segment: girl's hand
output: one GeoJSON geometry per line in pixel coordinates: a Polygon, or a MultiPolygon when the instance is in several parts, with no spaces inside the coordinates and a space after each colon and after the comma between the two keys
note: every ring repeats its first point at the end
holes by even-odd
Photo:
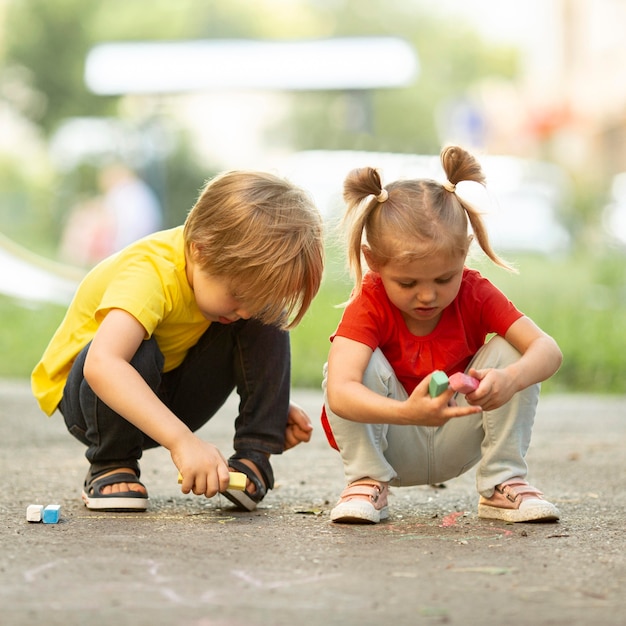
{"type": "Polygon", "coordinates": [[[470,367],[469,375],[478,379],[480,383],[477,389],[473,392],[466,395],[467,402],[471,405],[480,405],[483,410],[493,410],[499,408],[511,399],[517,390],[512,377],[507,374],[506,370],[500,369],[487,369],[477,370],[470,367]]]}
{"type": "Polygon", "coordinates": [[[457,406],[450,402],[455,391],[449,389],[433,399],[430,395],[428,389],[431,376],[427,376],[420,383],[404,403],[404,412],[407,420],[403,423],[421,426],[441,426],[451,419],[482,412],[481,406],[457,406]]]}
{"type": "Polygon", "coordinates": [[[313,427],[309,418],[305,411],[299,406],[290,402],[287,425],[285,432],[285,440],[284,449],[287,450],[303,442],[307,442],[310,440],[313,427]]]}
{"type": "Polygon", "coordinates": [[[494,410],[511,400],[515,393],[533,384],[540,383],[554,374],[562,363],[562,354],[555,340],[544,332],[528,317],[523,316],[511,325],[504,338],[520,353],[521,357],[514,363],[502,369],[470,369],[468,373],[481,381],[476,391],[465,396],[469,404],[475,405],[480,404],[484,410],[494,410]]]}
{"type": "Polygon", "coordinates": [[[229,472],[227,462],[217,447],[210,443],[202,440],[192,433],[177,442],[170,452],[173,461],[183,478],[181,489],[184,494],[192,492],[196,495],[204,495],[209,498],[227,489],[229,482],[229,472]]]}

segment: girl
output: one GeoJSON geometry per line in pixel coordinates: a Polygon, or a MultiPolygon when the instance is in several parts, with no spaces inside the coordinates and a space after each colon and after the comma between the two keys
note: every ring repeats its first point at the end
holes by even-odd
{"type": "Polygon", "coordinates": [[[464,265],[473,236],[468,236],[468,222],[480,247],[495,264],[509,268],[492,249],[480,214],[455,193],[460,181],[485,182],[479,163],[465,150],[452,146],[442,151],[441,160],[447,179],[443,184],[428,179],[397,181],[383,188],[378,172],[371,167],[351,171],[344,183],[350,266],[355,276],[355,288],[334,336],[324,376],[326,426],[330,441],[340,450],[348,485],[330,514],[334,522],[376,523],[388,516],[388,486],[430,484],[455,478],[477,464],[478,516],[514,522],[558,520],[559,510],[526,481],[526,458],[541,382],[557,372],[563,358],[556,342],[520,311],[490,282],[464,265]],[[434,399],[427,391],[434,370],[466,372],[480,381],[478,388],[464,397],[449,390],[434,399]],[[361,252],[370,269],[363,277],[361,252]]]}

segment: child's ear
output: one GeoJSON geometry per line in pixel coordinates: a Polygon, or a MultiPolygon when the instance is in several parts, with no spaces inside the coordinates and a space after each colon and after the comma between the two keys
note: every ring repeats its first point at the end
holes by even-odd
{"type": "Polygon", "coordinates": [[[190,259],[192,262],[196,262],[199,254],[197,246],[195,242],[191,242],[189,246],[189,255],[190,259]]]}
{"type": "Polygon", "coordinates": [[[362,245],[361,249],[368,267],[371,271],[378,272],[379,270],[379,265],[376,261],[371,251],[367,245],[362,245]]]}

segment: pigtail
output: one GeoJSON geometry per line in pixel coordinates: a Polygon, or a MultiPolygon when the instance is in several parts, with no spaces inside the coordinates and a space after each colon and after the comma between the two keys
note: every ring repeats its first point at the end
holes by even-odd
{"type": "MultiPolygon", "coordinates": [[[[455,187],[459,182],[472,181],[485,185],[485,177],[480,164],[474,156],[458,146],[450,146],[441,151],[441,162],[448,181],[455,187]]],[[[454,196],[466,213],[476,240],[483,251],[495,264],[510,271],[516,271],[509,264],[496,254],[490,243],[486,227],[480,213],[468,202],[463,199],[452,190],[454,196]]]]}
{"type": "Polygon", "coordinates": [[[463,149],[457,146],[450,146],[443,149],[441,153],[441,163],[449,181],[455,185],[463,181],[473,181],[485,185],[485,178],[480,164],[473,156],[463,149]]]}
{"type": "Polygon", "coordinates": [[[343,197],[347,207],[344,217],[344,225],[347,232],[348,246],[348,261],[350,269],[354,275],[356,291],[360,289],[363,272],[361,260],[361,248],[365,226],[371,213],[379,204],[387,199],[388,195],[382,186],[380,175],[376,169],[369,167],[355,169],[349,172],[344,182],[343,197]],[[375,196],[368,203],[366,199],[370,196],[375,196]]]}

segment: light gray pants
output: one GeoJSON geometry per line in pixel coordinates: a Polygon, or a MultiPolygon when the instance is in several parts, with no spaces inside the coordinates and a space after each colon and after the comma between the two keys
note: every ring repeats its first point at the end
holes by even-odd
{"type": "MultiPolygon", "coordinates": [[[[440,427],[360,423],[339,417],[330,410],[326,396],[327,366],[325,366],[323,385],[327,415],[342,456],[347,483],[368,477],[397,486],[422,485],[442,482],[458,476],[478,464],[476,478],[478,492],[485,497],[491,497],[495,486],[513,477],[525,477],[527,473],[525,458],[529,445],[540,388],[539,384],[533,385],[517,393],[508,403],[497,409],[450,420],[440,427]]],[[[381,395],[400,400],[407,399],[407,394],[382,352],[376,349],[363,376],[363,385],[381,395]]],[[[478,351],[470,365],[476,369],[505,367],[521,358],[519,352],[501,337],[495,336],[478,351]]],[[[457,394],[454,398],[460,406],[467,404],[463,395],[457,394]]]]}

